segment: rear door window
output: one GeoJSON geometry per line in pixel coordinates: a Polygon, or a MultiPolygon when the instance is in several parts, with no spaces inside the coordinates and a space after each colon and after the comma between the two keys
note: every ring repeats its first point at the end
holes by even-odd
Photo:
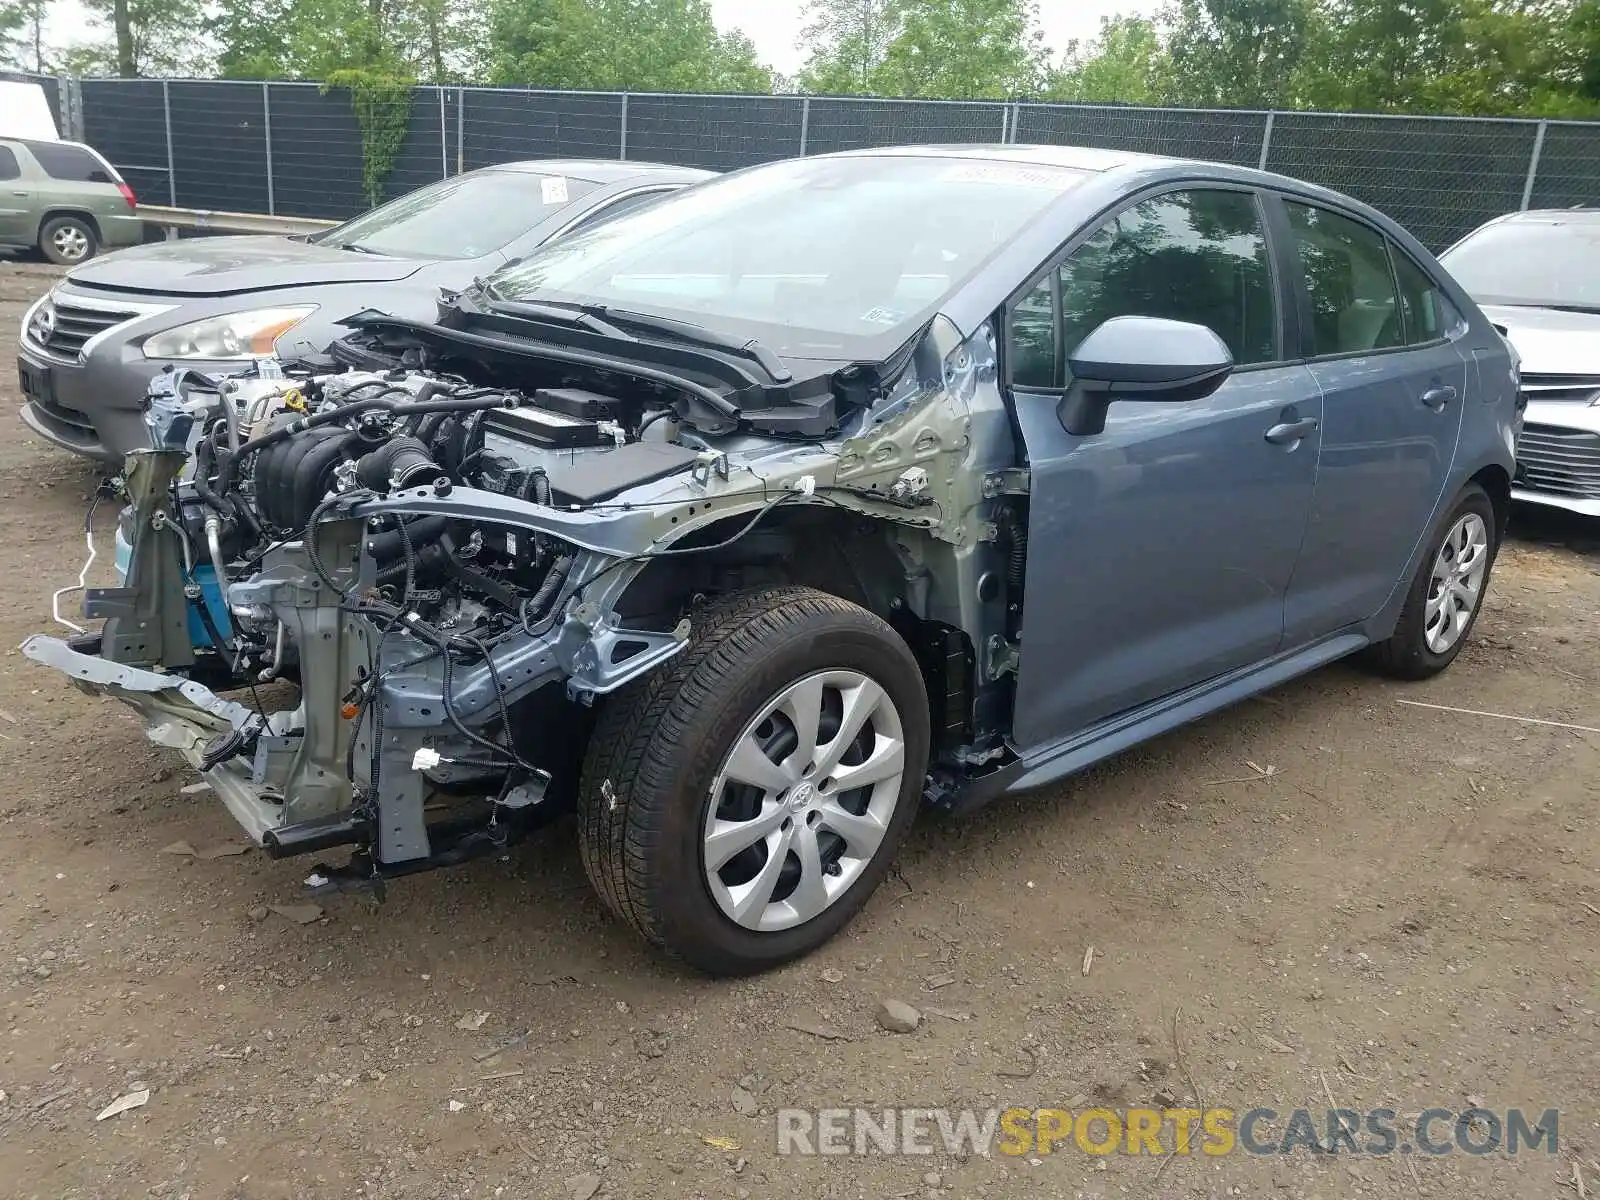
{"type": "Polygon", "coordinates": [[[1405,343],[1404,319],[1385,237],[1366,224],[1327,209],[1291,201],[1285,203],[1295,247],[1310,298],[1313,358],[1357,354],[1399,347],[1405,343]]]}
{"type": "Polygon", "coordinates": [[[80,147],[51,143],[36,142],[28,144],[28,149],[45,173],[55,180],[111,184],[116,182],[97,157],[80,147]]]}
{"type": "Polygon", "coordinates": [[[1448,303],[1433,279],[1408,255],[1390,242],[1389,247],[1396,275],[1406,345],[1422,345],[1445,338],[1450,324],[1448,303]]]}
{"type": "Polygon", "coordinates": [[[19,163],[13,150],[9,146],[0,145],[0,181],[15,180],[21,178],[21,173],[19,163]]]}

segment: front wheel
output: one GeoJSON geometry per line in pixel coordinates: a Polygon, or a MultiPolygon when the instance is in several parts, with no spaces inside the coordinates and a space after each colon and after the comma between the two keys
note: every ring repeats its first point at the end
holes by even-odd
{"type": "Polygon", "coordinates": [[[920,671],[907,645],[885,622],[855,605],[809,588],[781,587],[730,596],[696,613],[693,643],[666,667],[608,699],[587,754],[579,803],[582,856],[588,876],[609,907],[653,943],[714,974],[740,974],[765,969],[810,952],[848,923],[884,877],[918,806],[929,750],[929,709],[920,671]]]}
{"type": "Polygon", "coordinates": [[[1380,672],[1400,679],[1421,680],[1445,670],[1461,651],[1480,612],[1498,547],[1498,524],[1493,504],[1484,490],[1476,484],[1469,484],[1425,551],[1392,637],[1369,648],[1366,658],[1380,672]]]}

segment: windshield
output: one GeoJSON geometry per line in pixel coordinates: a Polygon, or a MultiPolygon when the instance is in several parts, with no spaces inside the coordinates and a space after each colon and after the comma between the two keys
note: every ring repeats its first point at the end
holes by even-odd
{"type": "Polygon", "coordinates": [[[315,237],[316,242],[405,258],[429,260],[473,259],[499,250],[598,185],[591,182],[562,176],[491,170],[459,176],[419,189],[315,237]]]}
{"type": "Polygon", "coordinates": [[[1600,309],[1600,223],[1589,219],[1570,221],[1557,218],[1511,221],[1478,230],[1442,256],[1441,262],[1478,303],[1541,306],[1564,306],[1600,309]]]}
{"type": "Polygon", "coordinates": [[[977,159],[884,156],[793,160],[765,166],[696,187],[608,225],[549,246],[491,277],[493,295],[506,300],[567,300],[666,315],[759,337],[777,353],[822,360],[864,357],[895,333],[902,338],[1019,231],[1085,175],[1070,169],[977,159]]]}

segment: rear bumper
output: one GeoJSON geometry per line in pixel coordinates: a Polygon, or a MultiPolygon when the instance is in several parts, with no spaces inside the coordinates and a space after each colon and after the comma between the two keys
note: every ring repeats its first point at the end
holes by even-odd
{"type": "Polygon", "coordinates": [[[142,244],[145,236],[145,223],[143,219],[130,213],[126,215],[100,216],[96,219],[100,229],[102,246],[108,250],[142,244]]]}

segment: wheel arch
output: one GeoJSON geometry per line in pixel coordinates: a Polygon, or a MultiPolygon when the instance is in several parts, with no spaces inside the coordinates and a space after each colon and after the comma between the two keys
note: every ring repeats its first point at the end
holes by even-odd
{"type": "Polygon", "coordinates": [[[1511,475],[1501,464],[1493,463],[1480,468],[1467,482],[1479,485],[1488,494],[1495,511],[1497,544],[1504,537],[1509,520],[1511,504],[1511,475]]]}
{"type": "Polygon", "coordinates": [[[824,503],[784,505],[767,513],[746,533],[732,541],[752,520],[748,510],[722,517],[691,530],[671,544],[674,550],[706,545],[705,554],[671,554],[648,560],[622,591],[613,607],[624,625],[666,631],[704,599],[769,586],[805,586],[851,603],[885,620],[917,659],[929,699],[936,751],[948,750],[971,739],[976,650],[966,631],[917,616],[905,601],[911,576],[896,549],[898,525],[824,503]]]}
{"type": "Polygon", "coordinates": [[[93,213],[83,209],[65,206],[52,206],[41,215],[35,235],[35,241],[42,237],[44,230],[52,220],[65,217],[69,217],[81,220],[90,227],[98,242],[104,242],[103,233],[100,225],[93,213]]]}

